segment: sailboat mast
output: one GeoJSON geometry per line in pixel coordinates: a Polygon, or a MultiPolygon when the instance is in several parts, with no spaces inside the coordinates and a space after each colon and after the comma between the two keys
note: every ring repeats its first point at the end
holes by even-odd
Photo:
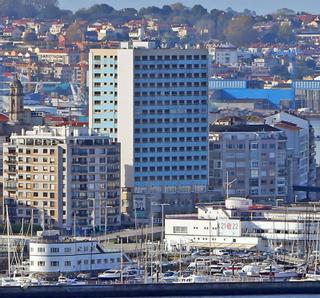
{"type": "Polygon", "coordinates": [[[8,258],[8,275],[10,278],[11,274],[11,263],[10,246],[10,230],[9,226],[10,226],[9,222],[10,222],[9,220],[8,205],[6,205],[6,213],[7,229],[7,242],[8,258]]]}

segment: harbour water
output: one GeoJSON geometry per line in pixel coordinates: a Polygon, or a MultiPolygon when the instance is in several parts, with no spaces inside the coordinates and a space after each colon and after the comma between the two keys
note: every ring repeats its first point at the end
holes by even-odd
{"type": "MultiPolygon", "coordinates": [[[[311,295],[309,294],[307,295],[251,295],[233,296],[215,296],[213,297],[216,298],[309,298],[307,297],[316,298],[320,298],[320,294],[315,295],[311,295]]],[[[190,296],[192,297],[187,297],[190,298],[212,298],[213,296],[190,296]]],[[[187,298],[184,296],[175,296],[173,297],[165,297],[168,298],[187,298]]],[[[157,297],[153,296],[153,298],[164,298],[162,297],[157,297]]],[[[118,297],[121,298],[128,298],[126,297],[118,297]]]]}

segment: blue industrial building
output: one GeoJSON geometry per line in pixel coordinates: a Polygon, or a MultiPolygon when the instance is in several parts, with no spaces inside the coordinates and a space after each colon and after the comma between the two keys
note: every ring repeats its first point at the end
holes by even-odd
{"type": "Polygon", "coordinates": [[[314,109],[315,103],[315,92],[320,92],[320,81],[314,80],[305,80],[295,81],[287,87],[279,88],[281,87],[263,88],[263,85],[258,87],[250,87],[253,85],[250,81],[242,80],[225,80],[209,79],[209,90],[211,94],[214,94],[213,101],[215,98],[224,100],[243,99],[265,99],[278,106],[280,105],[282,100],[292,102],[292,107],[308,107],[314,109]]]}

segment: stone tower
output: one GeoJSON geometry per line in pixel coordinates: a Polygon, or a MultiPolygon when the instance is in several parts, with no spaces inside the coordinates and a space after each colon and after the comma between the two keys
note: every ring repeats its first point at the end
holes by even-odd
{"type": "Polygon", "coordinates": [[[16,75],[11,85],[10,86],[10,101],[9,118],[11,122],[17,122],[22,123],[24,119],[24,100],[23,87],[20,80],[19,80],[17,75],[16,75]]]}

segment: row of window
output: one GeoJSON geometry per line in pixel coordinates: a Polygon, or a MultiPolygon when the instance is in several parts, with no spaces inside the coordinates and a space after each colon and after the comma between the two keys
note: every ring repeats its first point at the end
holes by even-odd
{"type": "MultiPolygon", "coordinates": [[[[150,96],[148,97],[161,96],[207,96],[207,91],[178,91],[180,92],[174,91],[161,91],[153,92],[155,91],[145,92],[140,92],[136,91],[134,94],[135,97],[145,97],[150,96]]],[[[95,93],[99,94],[101,92],[95,92],[95,93]]],[[[99,95],[94,95],[97,96],[101,96],[99,95]]]]}
{"type": "MultiPolygon", "coordinates": [[[[45,210],[45,215],[49,215],[53,217],[56,215],[56,211],[54,210],[45,210]]],[[[18,209],[18,215],[20,215],[20,216],[24,214],[24,209],[18,209]]],[[[34,206],[36,206],[35,204],[34,206]]]]}
{"type": "MultiPolygon", "coordinates": [[[[55,167],[53,166],[22,166],[19,165],[18,167],[18,171],[24,171],[29,172],[34,171],[49,172],[54,173],[55,171],[55,167]]],[[[53,177],[55,176],[50,176],[53,177]]]]}
{"type": "MultiPolygon", "coordinates": [[[[205,146],[188,146],[186,147],[183,146],[179,147],[165,147],[164,146],[163,151],[159,151],[162,152],[191,152],[206,151],[207,147],[205,146]]],[[[141,148],[141,152],[156,152],[156,149],[153,147],[149,148],[141,148]],[[146,149],[148,150],[143,150],[146,149]]]]}
{"type": "Polygon", "coordinates": [[[102,58],[103,57],[105,59],[114,59],[116,62],[118,57],[116,55],[114,56],[115,55],[105,56],[107,55],[102,56],[98,55],[94,55],[94,60],[100,61],[102,58]]]}
{"type": "Polygon", "coordinates": [[[156,172],[167,171],[185,171],[185,170],[189,171],[196,170],[196,171],[201,170],[206,170],[208,166],[204,165],[200,165],[202,166],[197,165],[193,166],[186,166],[182,165],[180,166],[160,166],[154,167],[156,166],[144,167],[135,167],[135,172],[153,172],[158,171],[156,172]]]}
{"type": "MultiPolygon", "coordinates": [[[[104,73],[103,76],[106,77],[111,77],[116,79],[117,78],[117,74],[111,73],[104,73]]],[[[101,73],[94,73],[94,78],[97,78],[95,79],[101,78],[102,73],[101,75],[101,73]]]]}
{"type": "Polygon", "coordinates": [[[207,175],[174,175],[170,176],[168,175],[162,175],[160,176],[149,176],[135,177],[135,182],[155,181],[175,181],[196,180],[205,180],[207,179],[207,175]]]}
{"type": "MultiPolygon", "coordinates": [[[[120,262],[120,258],[114,259],[115,258],[111,258],[109,259],[96,259],[98,260],[93,259],[89,260],[91,259],[78,260],[77,263],[77,265],[82,265],[82,264],[86,265],[91,264],[102,264],[102,262],[105,264],[111,263],[115,263],[115,261],[120,262]]],[[[55,261],[50,261],[50,266],[53,267],[58,267],[62,265],[63,263],[63,262],[55,261]]],[[[46,262],[44,261],[38,261],[37,264],[38,267],[44,267],[46,266],[46,262]]],[[[64,265],[66,267],[71,267],[72,264],[71,261],[64,261],[64,265]]],[[[34,261],[31,261],[31,266],[34,266],[34,261]]]]}
{"type": "MultiPolygon", "coordinates": [[[[180,81],[179,83],[177,82],[156,82],[158,83],[150,82],[152,83],[144,82],[141,83],[137,82],[135,84],[135,88],[141,88],[139,87],[146,88],[153,88],[155,87],[160,88],[165,87],[163,88],[176,87],[207,87],[207,81],[198,82],[200,81],[194,82],[184,82],[180,81]]],[[[97,84],[101,84],[99,83],[94,83],[97,84]]]]}
{"type": "Polygon", "coordinates": [[[36,157],[30,158],[32,157],[18,157],[18,161],[20,162],[33,163],[31,162],[36,163],[51,163],[51,164],[55,162],[55,159],[53,158],[44,157],[40,158],[36,157]]]}
{"type": "Polygon", "coordinates": [[[117,83],[115,82],[116,83],[112,82],[102,82],[104,83],[100,82],[94,82],[94,87],[101,87],[102,85],[107,86],[113,86],[117,87],[117,83]]]}
{"type": "MultiPolygon", "coordinates": [[[[21,189],[45,189],[43,190],[49,189],[54,190],[54,184],[42,183],[23,183],[19,182],[18,184],[18,188],[21,189]]],[[[44,197],[48,197],[48,193],[44,193],[43,195],[44,197]]],[[[54,194],[50,193],[50,198],[52,194],[53,196],[54,198],[54,194]]]]}
{"type": "Polygon", "coordinates": [[[118,67],[117,65],[111,64],[100,64],[96,63],[95,65],[94,63],[94,69],[109,68],[117,69],[118,67]]]}
{"type": "MultiPolygon", "coordinates": [[[[176,128],[171,128],[171,132],[205,132],[207,131],[207,127],[178,127],[180,128],[174,127],[176,128]]],[[[135,128],[135,132],[136,134],[141,133],[155,133],[157,132],[155,128],[135,128]]],[[[177,119],[169,119],[167,120],[172,120],[172,123],[178,123],[175,121],[173,121],[177,119]]],[[[169,131],[165,129],[169,129],[168,128],[164,128],[164,132],[169,132],[169,131]]],[[[166,122],[165,120],[165,123],[170,123],[170,121],[166,122]]]]}
{"type": "Polygon", "coordinates": [[[196,156],[167,156],[161,157],[163,156],[153,157],[155,156],[147,157],[135,157],[135,161],[136,163],[143,162],[167,162],[176,161],[174,162],[181,161],[197,161],[201,160],[203,161],[207,160],[206,156],[201,156],[200,158],[197,154],[196,156]]]}
{"type": "Polygon", "coordinates": [[[167,99],[163,100],[159,99],[155,100],[138,100],[136,99],[134,103],[135,103],[136,106],[144,105],[149,106],[153,106],[157,105],[158,106],[166,106],[170,107],[172,106],[191,105],[207,105],[208,101],[206,99],[198,100],[199,99],[191,100],[186,100],[182,99],[178,100],[174,99],[168,100],[167,99]]]}
{"type": "Polygon", "coordinates": [[[196,72],[180,73],[176,73],[169,71],[171,72],[165,73],[157,73],[159,74],[151,73],[141,73],[135,72],[134,76],[135,76],[136,79],[142,78],[143,79],[153,79],[158,78],[156,79],[163,78],[171,78],[175,79],[180,78],[207,78],[207,72],[201,72],[203,73],[196,72]]]}
{"type": "MultiPolygon", "coordinates": [[[[48,206],[52,208],[54,208],[56,204],[55,201],[50,201],[48,202],[47,200],[42,202],[43,204],[43,206],[48,206]]],[[[31,202],[29,201],[18,200],[18,205],[21,206],[25,205],[26,206],[31,206],[31,202]]],[[[36,201],[33,201],[33,206],[37,206],[39,205],[38,203],[40,202],[36,201]]],[[[34,214],[37,214],[39,210],[37,209],[35,209],[33,210],[34,214]]],[[[54,198],[54,193],[50,193],[50,199],[53,198],[54,198]]],[[[47,198],[48,198],[48,193],[42,193],[47,195],[43,196],[47,198]]],[[[19,195],[19,197],[23,197],[23,195],[19,195]]]]}
{"type": "MultiPolygon", "coordinates": [[[[203,64],[156,64],[158,65],[152,64],[135,64],[134,67],[136,70],[143,69],[198,69],[200,68],[207,69],[208,65],[205,63],[201,63],[203,64]]],[[[100,67],[95,67],[95,69],[98,69],[100,67]]],[[[116,66],[115,69],[117,68],[116,66]]]]}
{"type": "MultiPolygon", "coordinates": [[[[184,117],[182,118],[176,118],[170,119],[172,124],[173,123],[207,123],[207,118],[199,118],[197,117],[193,118],[188,118],[184,117]]],[[[144,118],[146,119],[135,119],[135,124],[146,124],[165,123],[171,123],[163,121],[166,119],[158,118],[159,119],[152,118],[148,118],[150,119],[144,118]]],[[[162,127],[157,127],[155,131],[158,132],[169,132],[171,128],[166,128],[168,129],[170,129],[166,131],[164,130],[167,129],[162,127]]]]}
{"type": "MultiPolygon", "coordinates": [[[[33,153],[38,154],[42,154],[46,155],[48,154],[52,155],[55,154],[55,149],[29,149],[19,148],[18,151],[18,153],[23,154],[29,154],[33,153]]],[[[34,145],[33,142],[29,142],[31,143],[27,143],[26,145],[30,145],[32,146],[34,145]]]]}
{"type": "Polygon", "coordinates": [[[94,91],[93,95],[96,96],[101,96],[102,94],[105,95],[112,95],[116,97],[118,96],[118,95],[117,91],[103,91],[105,92],[98,91],[94,91]]]}
{"type": "MultiPolygon", "coordinates": [[[[164,141],[165,142],[197,142],[202,141],[200,142],[205,142],[207,141],[207,137],[178,137],[180,138],[174,137],[167,137],[165,138],[135,138],[135,142],[138,143],[147,143],[160,142],[164,141]]],[[[157,132],[162,132],[162,129],[160,130],[157,129],[157,132]]]]}
{"type": "Polygon", "coordinates": [[[200,55],[198,54],[192,55],[188,54],[190,55],[151,55],[135,56],[135,61],[152,61],[159,60],[157,61],[170,60],[174,61],[179,60],[206,60],[208,59],[207,55],[200,55]]]}

